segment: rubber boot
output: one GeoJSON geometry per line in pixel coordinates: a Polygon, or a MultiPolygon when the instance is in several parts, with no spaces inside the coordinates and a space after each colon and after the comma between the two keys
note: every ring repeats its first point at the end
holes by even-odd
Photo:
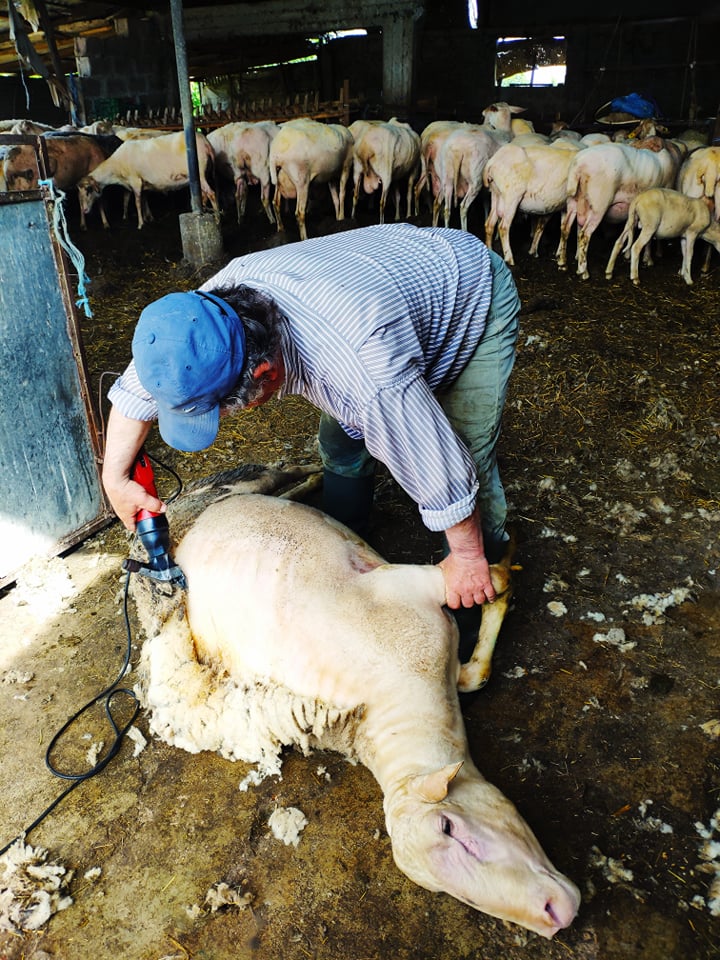
{"type": "Polygon", "coordinates": [[[509,538],[498,540],[494,540],[486,534],[483,535],[485,555],[489,564],[495,564],[500,562],[503,558],[508,548],[509,538]]]}
{"type": "Polygon", "coordinates": [[[347,477],[325,470],[323,480],[322,508],[325,513],[347,526],[363,538],[367,535],[374,491],[374,476],[347,477]]]}

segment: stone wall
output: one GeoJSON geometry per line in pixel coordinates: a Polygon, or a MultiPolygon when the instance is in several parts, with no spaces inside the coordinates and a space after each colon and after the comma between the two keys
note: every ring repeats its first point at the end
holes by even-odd
{"type": "Polygon", "coordinates": [[[152,16],[147,19],[118,20],[118,35],[110,39],[96,40],[90,38],[77,41],[76,54],[87,120],[125,116],[128,111],[140,109],[143,115],[150,109],[154,110],[179,106],[172,28],[169,17],[152,16]]]}

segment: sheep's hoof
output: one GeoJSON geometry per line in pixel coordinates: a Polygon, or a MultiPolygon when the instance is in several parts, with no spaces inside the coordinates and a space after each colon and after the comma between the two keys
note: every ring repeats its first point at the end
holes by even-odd
{"type": "Polygon", "coordinates": [[[489,669],[483,667],[479,664],[470,661],[461,665],[457,688],[460,693],[468,693],[475,692],[483,688],[487,684],[490,673],[489,669]]]}

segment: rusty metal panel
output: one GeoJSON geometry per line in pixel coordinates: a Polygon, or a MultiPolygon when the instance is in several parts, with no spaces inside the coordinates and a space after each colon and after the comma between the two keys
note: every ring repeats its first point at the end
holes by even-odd
{"type": "Polygon", "coordinates": [[[103,493],[99,474],[100,453],[95,415],[88,388],[78,324],[71,295],[66,263],[52,229],[50,205],[41,191],[31,191],[34,196],[5,194],[0,205],[0,586],[10,582],[21,566],[36,556],[54,556],[71,547],[108,522],[112,514],[103,493]]]}

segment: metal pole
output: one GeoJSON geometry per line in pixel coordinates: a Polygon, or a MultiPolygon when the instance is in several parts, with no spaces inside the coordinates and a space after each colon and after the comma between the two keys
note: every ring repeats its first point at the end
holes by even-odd
{"type": "Polygon", "coordinates": [[[202,213],[202,198],[199,180],[199,169],[190,91],[185,40],[182,16],[182,0],[170,0],[171,12],[179,90],[188,161],[189,182],[191,198],[191,208],[194,213],[202,213]]]}

